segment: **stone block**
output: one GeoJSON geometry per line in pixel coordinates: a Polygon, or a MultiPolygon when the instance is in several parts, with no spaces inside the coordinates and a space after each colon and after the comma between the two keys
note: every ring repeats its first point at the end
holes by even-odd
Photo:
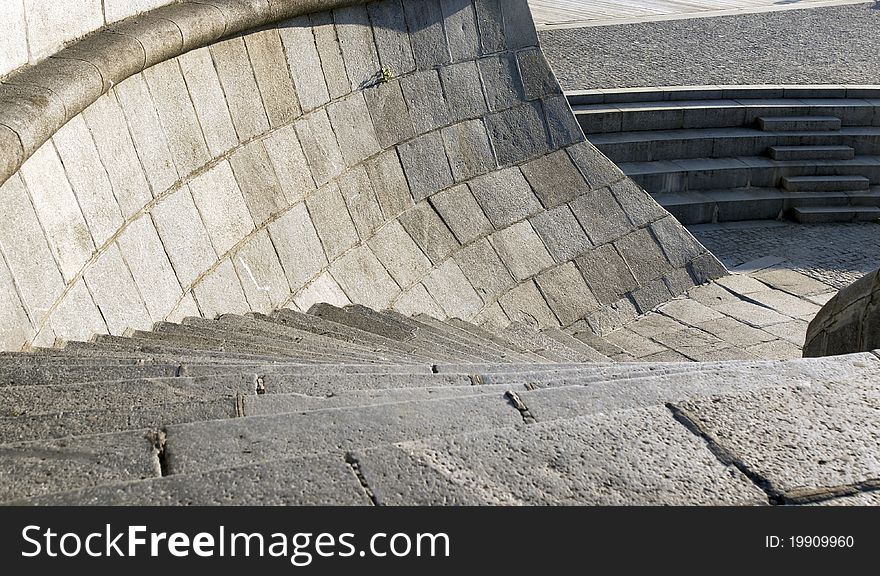
{"type": "Polygon", "coordinates": [[[301,201],[316,188],[311,172],[293,125],[289,125],[275,131],[262,141],[265,148],[287,204],[291,205],[301,201]]]}
{"type": "Polygon", "coordinates": [[[159,202],[151,211],[154,223],[180,283],[186,290],[189,286],[216,262],[217,256],[212,246],[210,239],[195,205],[188,187],[184,187],[159,202]]]}
{"type": "Polygon", "coordinates": [[[380,150],[380,148],[367,107],[364,96],[360,91],[345,98],[331,103],[326,109],[334,131],[346,165],[350,167],[360,163],[380,150]]]}
{"type": "MultiPolygon", "coordinates": [[[[102,313],[98,308],[84,281],[80,280],[76,282],[71,286],[50,315],[48,323],[44,326],[43,331],[53,333],[63,340],[70,341],[88,341],[96,335],[108,333],[108,327],[102,313]]],[[[136,307],[137,302],[133,302],[136,307]]]]}
{"type": "Polygon", "coordinates": [[[541,99],[546,96],[559,94],[560,89],[546,60],[543,53],[539,48],[520,51],[516,55],[522,77],[525,98],[529,100],[541,99]]]}
{"type": "Polygon", "coordinates": [[[480,38],[480,42],[483,53],[490,53],[499,52],[507,49],[507,40],[505,34],[501,0],[488,0],[475,3],[480,38]]]}
{"type": "Polygon", "coordinates": [[[541,211],[541,205],[528,183],[518,168],[513,167],[506,169],[492,172],[473,179],[470,184],[472,192],[494,226],[499,229],[535,214],[541,211]]]}
{"type": "Polygon", "coordinates": [[[251,311],[240,282],[232,263],[228,259],[224,259],[198,282],[192,290],[202,315],[206,318],[212,319],[226,313],[237,314],[247,314],[251,311]]]}
{"type": "Polygon", "coordinates": [[[344,198],[353,222],[361,238],[368,238],[384,221],[383,215],[371,182],[365,169],[362,165],[357,167],[340,177],[338,181],[339,188],[344,198]]]}
{"type": "Polygon", "coordinates": [[[99,71],[88,62],[62,58],[49,58],[41,61],[39,66],[32,66],[18,71],[14,74],[10,74],[4,81],[14,85],[35,87],[50,91],[59,98],[64,107],[66,117],[71,117],[81,112],[104,92],[104,83],[99,71]]]}
{"type": "Polygon", "coordinates": [[[48,90],[34,86],[21,86],[2,83],[0,87],[0,123],[16,132],[23,146],[24,152],[31,153],[41,146],[57,129],[61,127],[66,119],[64,103],[48,90]]]}
{"type": "Polygon", "coordinates": [[[473,4],[472,0],[441,0],[441,8],[444,19],[444,26],[449,43],[450,53],[454,62],[465,60],[474,60],[480,53],[479,36],[473,4]]]}
{"type": "Polygon", "coordinates": [[[205,47],[183,54],[177,59],[181,68],[211,156],[215,157],[236,147],[239,141],[226,98],[209,49],[205,47]]]}
{"type": "MultiPolygon", "coordinates": [[[[152,325],[152,321],[131,274],[117,246],[113,244],[86,271],[83,277],[86,285],[91,293],[111,334],[120,335],[129,329],[139,329],[148,330],[152,325]]],[[[55,326],[56,333],[60,333],[60,326],[55,326]]]]}
{"type": "Polygon", "coordinates": [[[302,109],[305,113],[330,102],[330,96],[324,74],[317,72],[322,70],[320,57],[318,52],[312,27],[307,16],[302,16],[280,23],[278,28],[287,57],[288,65],[302,109]]]}
{"type": "Polygon", "coordinates": [[[398,152],[413,196],[416,202],[420,201],[453,184],[453,177],[440,132],[431,132],[398,146],[398,152]]]}
{"type": "Polygon", "coordinates": [[[515,55],[509,53],[482,58],[478,61],[480,72],[483,82],[490,111],[504,110],[514,106],[521,102],[524,98],[523,86],[520,77],[515,55]]]}
{"type": "Polygon", "coordinates": [[[23,180],[30,194],[34,209],[64,278],[68,282],[76,276],[95,251],[94,243],[88,226],[83,216],[55,148],[50,143],[42,147],[23,164],[20,173],[23,180]]]}
{"type": "Polygon", "coordinates": [[[423,276],[431,270],[432,266],[430,261],[398,221],[391,221],[377,231],[375,235],[368,243],[373,252],[401,288],[407,288],[418,282],[423,276]]]}
{"type": "Polygon", "coordinates": [[[482,116],[488,110],[479,70],[475,61],[466,61],[442,67],[439,72],[449,111],[451,121],[455,122],[470,118],[474,118],[482,116]]]}
{"type": "Polygon", "coordinates": [[[145,176],[128,129],[126,119],[116,99],[109,95],[104,95],[84,111],[83,115],[91,132],[103,164],[113,187],[115,196],[124,216],[128,218],[139,212],[152,198],[150,187],[145,176]]]}
{"type": "Polygon", "coordinates": [[[253,73],[270,126],[275,127],[285,125],[301,114],[301,109],[295,89],[288,70],[286,57],[277,28],[268,29],[245,35],[244,39],[253,73]]]}
{"type": "MultiPolygon", "coordinates": [[[[80,60],[90,63],[99,71],[104,82],[105,91],[132,75],[143,70],[147,55],[144,48],[136,38],[129,36],[114,33],[108,30],[100,30],[77,42],[71,44],[63,51],[53,54],[53,57],[80,60]]],[[[100,26],[87,30],[91,32],[98,29],[100,26]]]]}
{"type": "Polygon", "coordinates": [[[12,275],[7,267],[4,259],[0,258],[0,344],[3,350],[19,350],[35,336],[36,332],[28,317],[26,310],[18,295],[12,275]]]}
{"type": "Polygon", "coordinates": [[[483,308],[483,302],[455,261],[449,258],[424,279],[423,283],[429,293],[443,310],[447,316],[467,320],[472,318],[483,308]]]}
{"type": "Polygon", "coordinates": [[[325,253],[330,261],[334,260],[359,241],[359,236],[349,213],[345,200],[336,183],[330,183],[312,194],[306,201],[310,215],[323,245],[325,253]]]}
{"type": "Polygon", "coordinates": [[[246,204],[255,224],[260,226],[288,207],[288,203],[274,170],[273,166],[263,142],[258,140],[236,150],[228,159],[246,204]]]}
{"type": "Polygon", "coordinates": [[[318,186],[322,186],[339,175],[344,168],[344,160],[326,112],[322,109],[306,115],[295,122],[296,130],[306,158],[312,170],[312,174],[318,186]]]}
{"type": "Polygon", "coordinates": [[[317,49],[331,100],[338,98],[351,92],[351,85],[346,70],[336,30],[331,13],[327,12],[321,12],[310,16],[317,49]]]}
{"type": "Polygon", "coordinates": [[[415,62],[406,22],[404,10],[400,0],[385,0],[387,1],[369,3],[367,7],[372,24],[379,57],[382,66],[389,69],[395,77],[415,70],[415,62]]]}
{"type": "Polygon", "coordinates": [[[307,311],[314,305],[320,303],[326,303],[337,306],[344,306],[350,304],[351,302],[337,282],[328,271],[325,271],[294,297],[294,302],[299,309],[303,311],[307,311]]]}
{"type": "Polygon", "coordinates": [[[446,314],[430,295],[422,284],[417,284],[399,296],[393,305],[393,309],[407,316],[414,316],[418,314],[426,314],[434,318],[441,319],[446,319],[446,314]]]}
{"type": "Polygon", "coordinates": [[[331,264],[330,272],[346,294],[353,302],[363,304],[377,310],[387,309],[399,293],[400,289],[388,272],[372,252],[369,247],[361,245],[349,251],[331,264]]]}
{"type": "Polygon", "coordinates": [[[568,326],[581,319],[591,312],[599,308],[600,304],[593,295],[574,263],[570,262],[545,272],[535,279],[549,306],[555,314],[561,325],[568,326]]]}
{"type": "MultiPolygon", "coordinates": [[[[183,39],[181,31],[176,24],[169,20],[151,15],[143,15],[124,22],[117,23],[107,27],[110,32],[136,38],[142,47],[145,55],[143,68],[148,68],[156,64],[176,56],[182,52],[183,46],[183,39]]],[[[108,16],[105,21],[110,24],[123,18],[112,19],[108,16]]],[[[157,7],[160,3],[153,0],[151,8],[157,7]]]]}
{"type": "Polygon", "coordinates": [[[445,259],[453,250],[457,249],[459,245],[454,236],[447,226],[430,204],[426,202],[422,202],[402,214],[399,219],[409,234],[435,265],[445,259]]]}
{"type": "Polygon", "coordinates": [[[602,188],[588,193],[579,197],[569,204],[571,209],[593,243],[599,245],[612,241],[627,233],[632,227],[626,214],[617,202],[608,188],[602,188]]]}
{"type": "Polygon", "coordinates": [[[542,102],[551,143],[553,148],[560,148],[585,141],[585,137],[582,129],[570,106],[568,99],[561,93],[543,98],[542,102]]]}
{"type": "Polygon", "coordinates": [[[559,323],[534,281],[530,281],[522,283],[500,298],[499,302],[506,315],[514,322],[520,322],[538,329],[558,327],[559,323]]]}
{"type": "Polygon", "coordinates": [[[724,266],[715,256],[710,253],[705,253],[695,258],[687,267],[688,271],[696,285],[704,284],[705,282],[722,277],[729,273],[724,266]]]}
{"type": "Polygon", "coordinates": [[[634,226],[640,227],[663,218],[669,214],[659,204],[631,179],[625,179],[612,184],[610,188],[612,194],[627,214],[634,226]]]}
{"type": "Polygon", "coordinates": [[[399,143],[412,137],[415,133],[409,111],[400,86],[400,82],[395,80],[385,83],[381,83],[363,92],[372,120],[378,142],[383,149],[399,143]]]}
{"type": "Polygon", "coordinates": [[[663,249],[670,263],[675,267],[682,267],[705,252],[705,251],[687,230],[673,217],[669,216],[658,221],[650,226],[652,232],[663,249]]]}
{"type": "Polygon", "coordinates": [[[609,244],[594,249],[577,258],[576,262],[579,268],[592,292],[602,304],[611,304],[617,301],[625,294],[638,287],[638,283],[626,263],[613,246],[609,244]]]}
{"type": "Polygon", "coordinates": [[[516,279],[524,280],[553,265],[553,260],[541,240],[528,221],[523,221],[494,233],[489,239],[503,261],[516,279]]]}
{"type": "Polygon", "coordinates": [[[567,148],[567,150],[574,162],[586,179],[591,189],[596,189],[607,186],[624,178],[623,174],[618,167],[589,142],[584,142],[567,148]]]}
{"type": "MultiPolygon", "coordinates": [[[[179,176],[170,147],[147,85],[143,75],[135,75],[115,87],[113,91],[127,119],[132,138],[149,184],[154,194],[163,192],[173,186],[179,176]]],[[[87,139],[91,142],[91,136],[87,139]]]]}
{"type": "Polygon", "coordinates": [[[550,208],[566,203],[589,191],[589,187],[580,172],[574,165],[564,150],[557,151],[539,158],[521,166],[522,172],[545,207],[550,208]]]}
{"type": "MultiPolygon", "coordinates": [[[[146,214],[131,222],[122,232],[117,240],[118,247],[138,288],[153,322],[163,321],[173,309],[183,294],[180,284],[150,215],[146,214]]],[[[206,257],[206,267],[210,258],[206,257]]]]}
{"type": "Polygon", "coordinates": [[[260,230],[245,242],[231,257],[246,298],[252,310],[268,314],[282,306],[290,296],[290,288],[277,254],[267,231],[260,230]]]}
{"type": "Polygon", "coordinates": [[[295,206],[269,225],[269,233],[275,247],[292,289],[295,292],[302,287],[326,266],[327,260],[322,245],[306,207],[304,203],[295,206]]]}
{"type": "Polygon", "coordinates": [[[224,255],[255,229],[254,222],[228,161],[223,161],[192,180],[189,185],[195,204],[199,211],[217,255],[224,255]]]}
{"type": "Polygon", "coordinates": [[[508,40],[508,48],[515,49],[537,46],[538,42],[538,38],[530,9],[527,0],[511,0],[502,3],[503,22],[506,36],[508,40]]]}
{"type": "Polygon", "coordinates": [[[550,253],[556,261],[560,263],[569,261],[588,251],[594,246],[568,206],[560,206],[533,216],[530,221],[550,253]]]}
{"type": "Polygon", "coordinates": [[[4,125],[0,125],[0,147],[5,151],[0,157],[0,183],[6,182],[19,168],[24,159],[24,152],[21,141],[17,133],[4,125]]]}
{"type": "Polygon", "coordinates": [[[333,14],[346,69],[352,90],[359,90],[371,85],[378,80],[381,67],[376,45],[366,9],[363,5],[355,5],[334,10],[333,14]]]}
{"type": "Polygon", "coordinates": [[[397,216],[412,206],[413,201],[400,160],[395,150],[388,150],[367,161],[365,165],[370,181],[373,186],[378,201],[386,220],[397,216]]]}
{"type": "Polygon", "coordinates": [[[480,237],[491,233],[494,229],[466,184],[462,184],[438,193],[431,197],[431,203],[462,245],[468,244],[480,237]]]}
{"type": "Polygon", "coordinates": [[[505,293],[517,284],[491,245],[485,238],[465,247],[454,255],[455,260],[460,268],[484,303],[489,304],[495,301],[500,295],[505,293]]]}
{"type": "Polygon", "coordinates": [[[227,23],[223,14],[215,8],[205,4],[183,3],[163,7],[154,12],[155,16],[174,22],[180,30],[183,40],[183,46],[182,51],[186,52],[209,44],[221,38],[225,32],[227,23]]]}
{"type": "Polygon", "coordinates": [[[663,277],[671,268],[657,242],[647,229],[640,229],[626,235],[614,242],[616,249],[628,264],[636,279],[639,283],[645,285],[652,281],[663,277]]]}
{"type": "Polygon", "coordinates": [[[410,34],[415,61],[417,68],[423,70],[450,63],[449,49],[443,24],[444,22],[439,0],[425,0],[417,3],[404,2],[403,7],[410,34]]]}
{"type": "Polygon", "coordinates": [[[661,304],[667,301],[673,296],[663,279],[660,279],[644,284],[630,293],[631,297],[637,308],[640,314],[644,314],[652,310],[661,304]]]}
{"type": "Polygon", "coordinates": [[[499,165],[506,165],[519,163],[546,153],[550,148],[549,138],[543,116],[543,108],[539,102],[532,102],[517,107],[489,115],[486,120],[488,130],[499,165]]]}
{"type": "Polygon", "coordinates": [[[203,133],[180,68],[175,60],[170,60],[146,70],[144,74],[151,93],[162,125],[169,140],[168,144],[179,173],[186,175],[198,169],[211,159],[203,133]]]}
{"type": "MultiPolygon", "coordinates": [[[[269,130],[269,118],[263,101],[243,37],[234,37],[212,45],[210,49],[227,102],[234,126],[240,140],[248,140],[269,130]]],[[[270,74],[285,73],[278,71],[274,71],[270,74]]],[[[287,87],[287,92],[291,93],[291,88],[287,87]]]]}
{"type": "Polygon", "coordinates": [[[27,30],[24,7],[24,3],[13,3],[6,7],[4,13],[5,32],[0,39],[0,70],[7,71],[13,70],[28,63],[28,47],[27,30]]]}
{"type": "Polygon", "coordinates": [[[79,204],[88,227],[97,246],[103,246],[108,239],[114,236],[123,223],[123,218],[113,192],[113,188],[104,169],[88,128],[81,115],[74,118],[53,136],[53,141],[73,191],[79,204]]]}
{"type": "Polygon", "coordinates": [[[414,73],[400,79],[400,83],[410,114],[416,134],[422,134],[446,125],[450,122],[448,107],[441,85],[438,71],[432,69],[414,73]]]}
{"type": "Polygon", "coordinates": [[[442,130],[442,135],[453,175],[456,181],[468,180],[476,176],[487,172],[495,168],[495,159],[488,138],[484,124],[481,120],[472,120],[450,126],[442,130]]]}

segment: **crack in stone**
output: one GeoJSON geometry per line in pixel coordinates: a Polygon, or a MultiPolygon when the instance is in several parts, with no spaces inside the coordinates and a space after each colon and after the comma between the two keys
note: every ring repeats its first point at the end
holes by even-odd
{"type": "Polygon", "coordinates": [[[165,477],[169,475],[166,449],[167,443],[167,434],[165,429],[160,429],[155,431],[148,433],[147,438],[151,443],[154,451],[154,456],[157,461],[159,471],[161,477],[165,477]]]}
{"type": "Polygon", "coordinates": [[[360,484],[363,491],[373,506],[379,506],[374,493],[370,487],[368,482],[361,469],[359,462],[352,452],[347,452],[345,455],[345,461],[360,484]]]}
{"type": "Polygon", "coordinates": [[[801,504],[808,504],[832,500],[843,497],[852,496],[865,493],[880,491],[880,478],[874,478],[851,484],[827,487],[827,486],[815,488],[801,488],[786,492],[782,495],[786,504],[796,505],[801,504]]]}
{"type": "Polygon", "coordinates": [[[536,418],[532,415],[529,409],[516,392],[510,390],[505,392],[505,396],[515,409],[519,411],[525,424],[534,424],[537,422],[536,418]]]}
{"type": "Polygon", "coordinates": [[[706,444],[712,454],[725,466],[734,466],[750,480],[753,484],[764,492],[767,496],[769,504],[774,505],[786,504],[786,498],[784,493],[776,488],[769,479],[751,469],[743,460],[717,442],[700,424],[698,419],[684,410],[668,402],[665,407],[672,413],[673,418],[695,435],[701,438],[706,444]]]}

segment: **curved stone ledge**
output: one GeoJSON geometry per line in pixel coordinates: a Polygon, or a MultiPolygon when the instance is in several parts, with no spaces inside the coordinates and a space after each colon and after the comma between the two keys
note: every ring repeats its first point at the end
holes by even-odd
{"type": "Polygon", "coordinates": [[[809,325],[804,350],[804,357],[815,357],[839,355],[855,352],[878,350],[880,346],[880,269],[865,276],[842,290],[824,306],[809,325]]]}

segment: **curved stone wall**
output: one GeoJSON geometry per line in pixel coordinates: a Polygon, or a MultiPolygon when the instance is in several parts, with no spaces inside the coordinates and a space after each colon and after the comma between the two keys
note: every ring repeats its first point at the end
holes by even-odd
{"type": "Polygon", "coordinates": [[[815,357],[839,355],[855,352],[871,351],[880,349],[880,269],[863,277],[841,291],[824,306],[809,325],[804,350],[804,357],[815,357]]]}
{"type": "MultiPolygon", "coordinates": [[[[271,10],[243,12],[198,38],[164,45],[158,32],[170,9],[182,10],[192,2],[160,9],[131,22],[143,50],[110,50],[92,37],[65,50],[82,58],[52,58],[23,73],[54,82],[37,104],[28,92],[8,92],[0,105],[0,127],[23,143],[19,159],[6,147],[1,161],[13,172],[0,189],[0,347],[12,349],[147,327],[160,320],[289,307],[306,309],[316,302],[354,303],[499,325],[523,318],[542,327],[583,322],[599,332],[723,272],[723,268],[669,215],[586,142],[540,50],[526,1],[382,1],[302,15],[270,25],[280,14],[343,2],[272,2],[271,10]],[[55,118],[38,129],[47,134],[29,133],[32,115],[55,118]],[[83,59],[101,73],[89,81],[83,59]],[[228,30],[250,30],[213,41],[228,30]],[[97,79],[91,92],[79,89],[97,79]]],[[[257,1],[212,3],[265,5],[257,1]]]]}

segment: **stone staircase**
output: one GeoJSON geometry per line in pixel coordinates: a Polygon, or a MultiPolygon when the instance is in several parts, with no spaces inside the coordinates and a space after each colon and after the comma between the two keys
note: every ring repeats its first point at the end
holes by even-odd
{"type": "Polygon", "coordinates": [[[760,219],[789,218],[799,222],[877,221],[880,211],[880,90],[819,88],[785,89],[776,86],[723,89],[607,91],[599,97],[594,91],[568,95],[581,125],[590,140],[684,224],[760,219]]]}
{"type": "MultiPolygon", "coordinates": [[[[283,309],[271,315],[224,315],[215,320],[192,318],[119,337],[99,336],[90,342],[71,342],[63,347],[0,355],[0,452],[5,464],[0,479],[0,502],[19,504],[612,504],[743,504],[804,502],[838,495],[826,491],[790,492],[785,482],[753,484],[746,462],[736,466],[715,457],[713,444],[692,430],[712,424],[707,410],[719,403],[757,404],[768,394],[807,404],[827,402],[820,389],[844,402],[880,376],[880,360],[871,353],[809,360],[684,363],[613,362],[582,340],[558,330],[539,331],[521,323],[494,333],[462,321],[415,317],[354,305],[343,308],[318,303],[307,314],[283,309]],[[809,397],[798,392],[803,381],[815,387],[809,397]]],[[[781,433],[770,412],[755,416],[781,433]]]]}

